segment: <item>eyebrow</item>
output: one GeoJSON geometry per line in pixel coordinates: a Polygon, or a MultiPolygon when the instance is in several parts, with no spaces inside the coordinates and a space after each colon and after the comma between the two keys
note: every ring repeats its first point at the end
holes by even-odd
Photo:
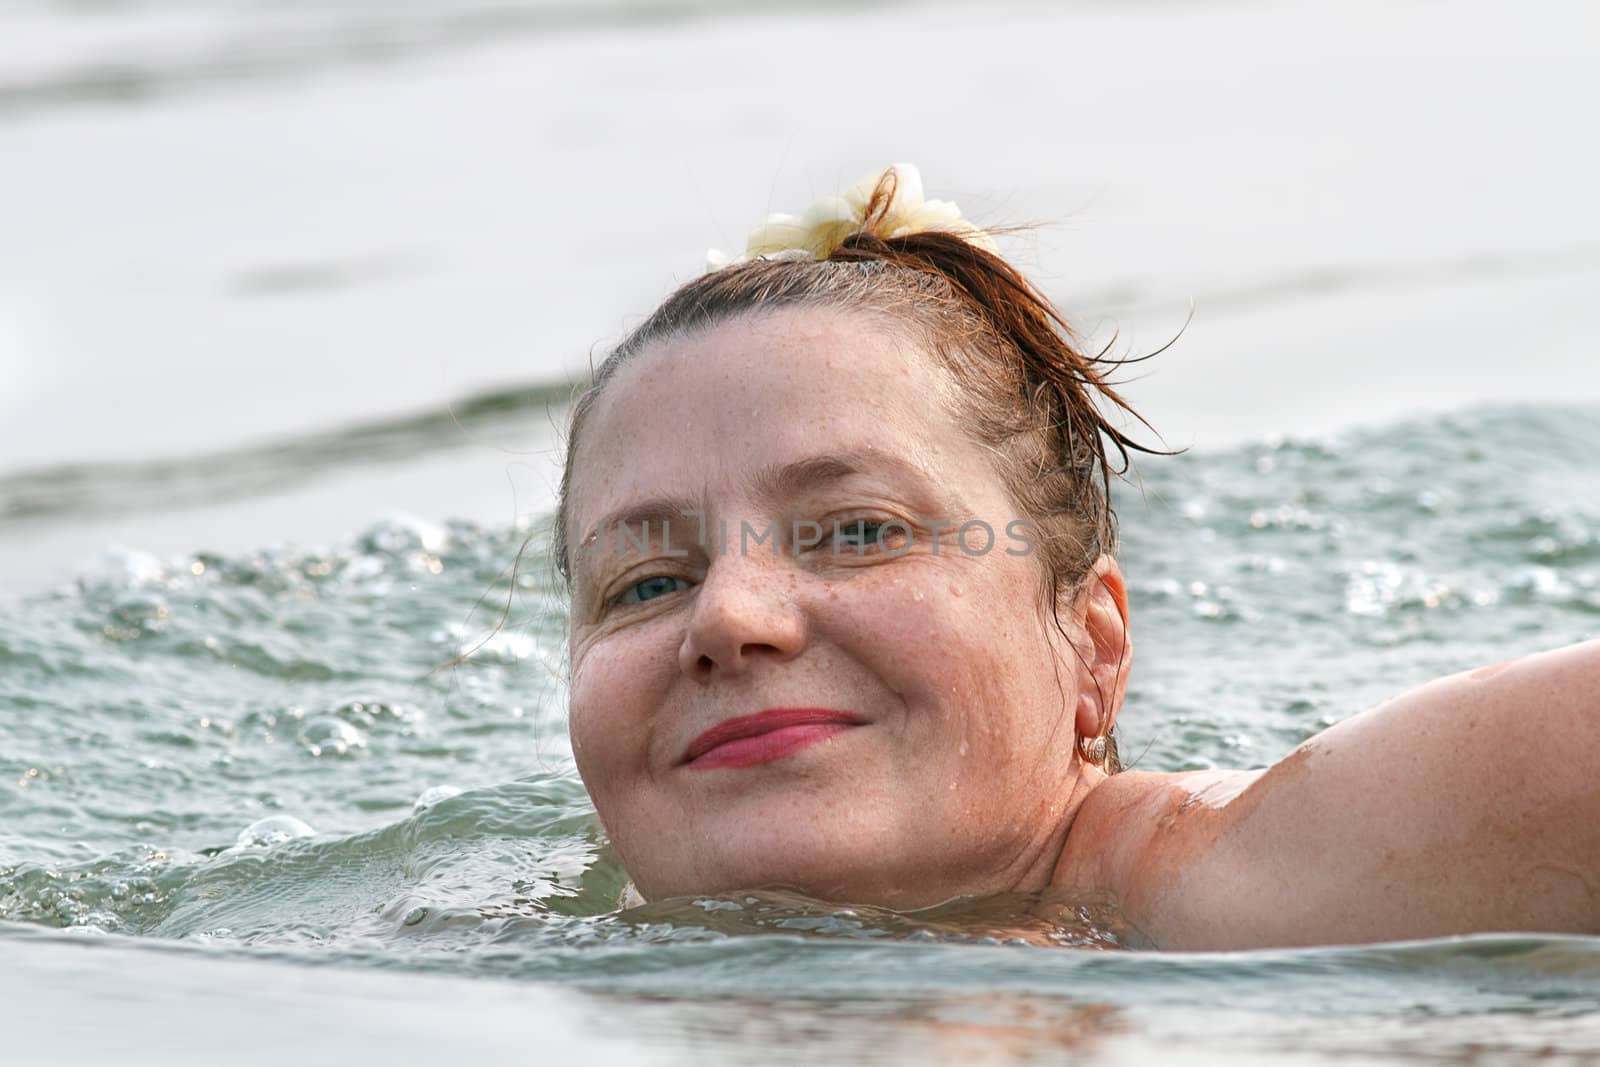
{"type": "MultiPolygon", "coordinates": [[[[886,457],[865,455],[859,452],[814,455],[785,464],[770,466],[759,471],[750,479],[750,485],[756,498],[768,503],[783,501],[811,488],[836,482],[855,475],[866,473],[874,458],[881,464],[886,457]]],[[[889,463],[890,467],[901,467],[899,463],[889,463]]]]}
{"type": "Polygon", "coordinates": [[[695,514],[705,514],[698,500],[684,497],[657,496],[619,508],[609,513],[598,523],[589,529],[578,543],[579,547],[591,544],[603,531],[653,522],[662,523],[683,519],[695,514]]]}
{"type": "MultiPolygon", "coordinates": [[[[944,505],[951,503],[938,489],[930,473],[920,465],[894,454],[868,449],[854,449],[841,452],[820,454],[766,467],[755,473],[747,482],[753,495],[767,503],[780,502],[810,489],[840,481],[853,476],[871,473],[873,468],[886,468],[892,473],[914,477],[926,483],[944,505]]],[[[610,512],[586,532],[580,544],[589,544],[603,531],[646,523],[679,520],[697,514],[703,519],[706,511],[702,501],[689,497],[662,495],[625,505],[610,512]]]]}

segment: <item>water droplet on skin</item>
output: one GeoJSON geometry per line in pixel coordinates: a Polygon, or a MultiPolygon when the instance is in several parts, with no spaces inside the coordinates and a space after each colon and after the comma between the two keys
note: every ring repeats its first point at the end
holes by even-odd
{"type": "Polygon", "coordinates": [[[912,599],[916,602],[921,602],[924,598],[923,592],[919,589],[912,589],[912,599]]]}
{"type": "Polygon", "coordinates": [[[958,755],[964,757],[970,753],[969,744],[964,738],[960,744],[958,750],[958,755]]]}
{"type": "Polygon", "coordinates": [[[948,590],[952,596],[958,598],[964,595],[964,590],[962,586],[958,585],[951,585],[948,590]]]}

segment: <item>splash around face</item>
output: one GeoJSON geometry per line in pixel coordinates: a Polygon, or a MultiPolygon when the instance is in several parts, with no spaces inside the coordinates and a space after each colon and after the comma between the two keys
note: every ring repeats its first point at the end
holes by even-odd
{"type": "Polygon", "coordinates": [[[648,345],[610,382],[576,443],[568,536],[574,547],[569,728],[578,767],[614,846],[641,892],[650,898],[784,884],[827,898],[900,907],[1048,885],[1076,806],[1102,775],[1075,757],[1075,734],[1108,731],[1122,690],[1096,653],[1115,644],[1125,685],[1126,647],[1115,562],[1102,558],[1080,596],[1062,607],[1062,636],[1048,616],[1039,560],[1029,553],[990,453],[963,430],[951,401],[952,382],[934,360],[874,316],[794,308],[741,318],[648,345]]]}

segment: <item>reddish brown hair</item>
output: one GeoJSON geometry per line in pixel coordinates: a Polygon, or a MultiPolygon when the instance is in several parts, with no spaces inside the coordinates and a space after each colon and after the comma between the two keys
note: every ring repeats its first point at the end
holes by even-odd
{"type": "MultiPolygon", "coordinates": [[[[1099,555],[1116,551],[1116,517],[1110,503],[1110,478],[1127,472],[1132,451],[1166,454],[1133,441],[1102,410],[1117,411],[1149,427],[1108,382],[1107,372],[1124,361],[1085,353],[1055,306],[1003,258],[953,233],[933,231],[883,238],[875,233],[894,199],[895,175],[890,169],[871,196],[863,224],[825,259],[760,259],[725,267],[683,284],[608,355],[574,405],[551,547],[560,573],[570,586],[569,496],[579,436],[596,401],[618,370],[651,343],[704,330],[728,320],[784,308],[811,307],[870,314],[913,333],[956,381],[960,419],[977,440],[992,447],[1002,479],[1018,509],[1034,523],[1042,563],[1044,591],[1059,629],[1060,596],[1075,593],[1099,555]]],[[[1115,739],[1109,737],[1108,770],[1119,767],[1115,739]]]]}

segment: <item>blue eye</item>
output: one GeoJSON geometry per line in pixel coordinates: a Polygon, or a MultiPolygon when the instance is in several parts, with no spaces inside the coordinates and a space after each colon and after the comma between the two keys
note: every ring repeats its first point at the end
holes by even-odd
{"type": "Polygon", "coordinates": [[[838,525],[836,531],[835,548],[862,551],[880,546],[885,523],[868,520],[855,520],[838,525]]]}
{"type": "Polygon", "coordinates": [[[645,579],[628,588],[617,597],[616,604],[638,604],[675,592],[686,585],[682,579],[670,576],[654,576],[645,579]]]}

